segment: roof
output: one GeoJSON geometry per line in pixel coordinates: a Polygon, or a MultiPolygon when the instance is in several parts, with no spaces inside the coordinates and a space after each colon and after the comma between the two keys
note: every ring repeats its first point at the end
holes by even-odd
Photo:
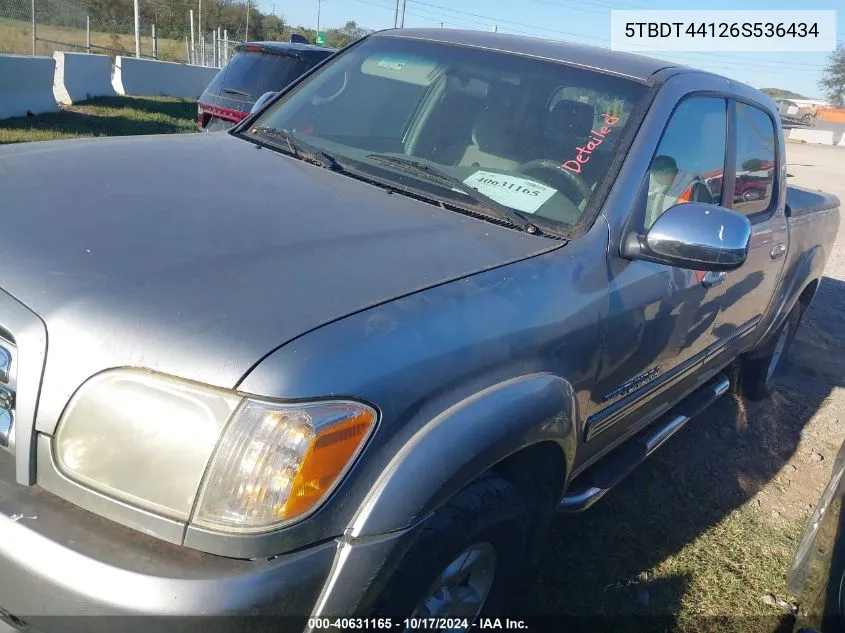
{"type": "Polygon", "coordinates": [[[259,45],[265,48],[276,49],[282,51],[287,51],[292,50],[306,52],[324,52],[331,53],[336,52],[337,49],[314,45],[277,41],[250,41],[239,44],[238,46],[255,45],[259,45]]]}
{"type": "Polygon", "coordinates": [[[395,29],[378,32],[375,36],[405,38],[469,46],[516,54],[526,55],[593,68],[645,81],[661,69],[681,66],[672,62],[624,52],[615,51],[605,48],[531,37],[483,31],[433,28],[435,29],[395,29]]]}

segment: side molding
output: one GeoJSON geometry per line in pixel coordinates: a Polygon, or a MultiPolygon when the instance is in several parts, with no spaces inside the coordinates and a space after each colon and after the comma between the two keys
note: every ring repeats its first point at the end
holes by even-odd
{"type": "Polygon", "coordinates": [[[561,458],[571,465],[577,440],[573,420],[577,420],[576,401],[571,384],[558,376],[544,373],[524,376],[493,386],[449,408],[418,431],[393,458],[376,482],[346,531],[346,537],[353,539],[394,532],[410,526],[439,507],[480,474],[520,449],[541,441],[553,441],[561,447],[561,458]]]}

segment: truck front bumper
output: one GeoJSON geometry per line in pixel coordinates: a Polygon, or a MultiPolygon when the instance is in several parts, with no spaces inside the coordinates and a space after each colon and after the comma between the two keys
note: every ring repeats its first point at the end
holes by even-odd
{"type": "Polygon", "coordinates": [[[37,631],[175,631],[250,630],[257,629],[302,631],[331,569],[339,543],[331,541],[298,552],[260,560],[240,560],[224,558],[173,545],[106,520],[66,502],[36,486],[28,487],[14,485],[11,460],[0,459],[0,622],[37,631]]]}

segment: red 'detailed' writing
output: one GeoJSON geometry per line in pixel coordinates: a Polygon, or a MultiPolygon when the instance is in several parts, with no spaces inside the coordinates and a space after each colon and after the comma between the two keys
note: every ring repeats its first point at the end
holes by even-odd
{"type": "Polygon", "coordinates": [[[591,130],[590,134],[587,141],[583,147],[576,147],[577,154],[575,159],[568,160],[562,163],[562,168],[573,173],[580,174],[583,165],[589,162],[592,154],[601,144],[609,133],[613,131],[613,126],[617,125],[620,120],[618,116],[603,113],[604,121],[604,125],[598,130],[591,130]]]}

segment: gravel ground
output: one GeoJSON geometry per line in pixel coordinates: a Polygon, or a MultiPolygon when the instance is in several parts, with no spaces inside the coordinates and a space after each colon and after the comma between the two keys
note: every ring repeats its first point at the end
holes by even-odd
{"type": "MultiPolygon", "coordinates": [[[[799,330],[774,402],[763,404],[761,413],[772,407],[784,407],[806,418],[794,456],[786,462],[774,479],[766,484],[755,499],[760,505],[784,516],[794,516],[801,508],[812,508],[829,479],[833,461],[845,437],[845,302],[845,227],[841,227],[825,271],[825,277],[814,302],[799,330]]],[[[787,148],[790,182],[804,187],[823,190],[835,194],[845,202],[845,148],[789,144],[787,148]]]]}

